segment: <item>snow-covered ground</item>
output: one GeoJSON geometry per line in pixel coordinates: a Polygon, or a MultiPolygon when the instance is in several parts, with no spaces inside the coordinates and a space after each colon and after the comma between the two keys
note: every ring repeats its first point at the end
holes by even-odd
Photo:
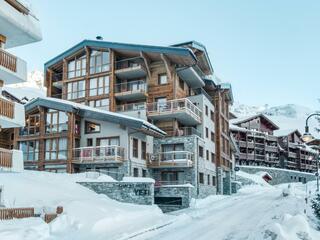
{"type": "MultiPolygon", "coordinates": [[[[29,239],[45,240],[62,239],[131,239],[135,240],[154,239],[183,240],[187,239],[212,240],[271,239],[288,240],[303,239],[307,240],[312,239],[316,240],[320,239],[320,232],[316,231],[316,221],[309,206],[305,204],[306,193],[315,194],[315,183],[311,182],[306,185],[295,183],[291,185],[289,197],[283,197],[283,189],[288,189],[288,185],[281,185],[274,187],[264,183],[258,175],[239,173],[242,177],[250,179],[258,184],[243,187],[238,194],[230,196],[211,196],[205,199],[193,201],[191,208],[168,214],[164,214],[155,206],[145,206],[121,203],[114,201],[103,195],[99,195],[75,183],[84,179],[86,174],[74,175],[26,171],[20,174],[10,173],[0,173],[0,182],[4,187],[4,202],[9,207],[26,207],[35,206],[39,212],[42,208],[53,208],[59,205],[64,206],[64,213],[50,224],[46,224],[39,218],[4,221],[0,222],[0,239],[12,240],[29,239]]],[[[99,177],[99,181],[109,181],[109,177],[99,177]]]]}

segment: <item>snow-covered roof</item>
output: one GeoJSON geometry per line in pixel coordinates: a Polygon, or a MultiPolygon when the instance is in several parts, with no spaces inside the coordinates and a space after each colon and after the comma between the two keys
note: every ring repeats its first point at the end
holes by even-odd
{"type": "Polygon", "coordinates": [[[38,106],[42,106],[63,111],[71,112],[75,112],[81,116],[84,117],[121,124],[125,126],[128,126],[135,129],[143,131],[150,135],[156,135],[165,136],[166,133],[154,125],[142,119],[137,118],[118,113],[108,111],[95,108],[88,106],[82,104],[60,99],[47,97],[38,97],[25,105],[26,112],[31,110],[38,106]]]}
{"type": "Polygon", "coordinates": [[[6,84],[3,88],[3,91],[9,92],[8,93],[21,101],[22,101],[26,98],[29,100],[34,99],[40,97],[45,97],[45,90],[43,89],[32,87],[25,87],[27,86],[21,87],[11,87],[7,85],[6,84]]]}
{"type": "Polygon", "coordinates": [[[241,124],[241,123],[249,121],[253,119],[261,117],[262,118],[269,122],[273,127],[275,131],[276,130],[279,129],[278,125],[277,125],[268,117],[264,114],[260,113],[258,114],[250,115],[241,117],[239,118],[231,119],[230,122],[231,123],[235,125],[241,124]]]}
{"type": "Polygon", "coordinates": [[[229,126],[230,130],[244,132],[249,132],[249,130],[245,128],[237,126],[233,124],[230,124],[230,128],[229,126]]]}

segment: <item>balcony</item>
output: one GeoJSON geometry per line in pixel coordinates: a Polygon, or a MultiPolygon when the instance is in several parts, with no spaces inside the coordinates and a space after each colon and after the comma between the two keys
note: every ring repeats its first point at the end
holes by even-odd
{"type": "Polygon", "coordinates": [[[192,127],[183,127],[174,129],[173,127],[170,127],[166,128],[160,128],[167,133],[167,137],[180,137],[196,135],[196,136],[201,137],[201,134],[196,128],[192,127]]]}
{"type": "Polygon", "coordinates": [[[27,65],[25,61],[7,52],[2,49],[0,49],[0,80],[3,80],[5,84],[12,84],[19,83],[23,82],[27,80],[27,65]]]}
{"type": "Polygon", "coordinates": [[[119,100],[131,101],[136,100],[145,99],[147,96],[147,86],[145,81],[141,80],[137,81],[133,81],[124,83],[116,84],[115,87],[115,97],[119,100]]]}
{"type": "Polygon", "coordinates": [[[0,171],[3,170],[20,172],[24,169],[23,162],[23,156],[22,151],[16,150],[11,150],[0,148],[0,171]]]}
{"type": "Polygon", "coordinates": [[[272,135],[266,135],[266,140],[270,141],[274,141],[277,142],[277,137],[272,135]]]}
{"type": "Polygon", "coordinates": [[[115,75],[116,75],[118,79],[137,79],[141,78],[146,77],[147,73],[145,68],[144,65],[144,60],[140,57],[134,57],[136,58],[131,58],[120,60],[116,62],[116,66],[115,75]]]}
{"type": "Polygon", "coordinates": [[[122,112],[137,111],[145,110],[146,108],[146,103],[142,102],[144,103],[137,103],[127,104],[119,105],[116,107],[116,111],[118,112],[122,112]]]}
{"type": "Polygon", "coordinates": [[[172,168],[179,167],[188,168],[193,166],[193,153],[188,151],[172,151],[168,152],[163,152],[156,154],[152,155],[147,165],[151,168],[172,168]]]}
{"type": "Polygon", "coordinates": [[[237,141],[239,147],[241,147],[246,148],[247,146],[247,145],[246,141],[237,141]]]}
{"type": "Polygon", "coordinates": [[[6,128],[23,127],[25,124],[24,110],[24,106],[20,104],[16,103],[10,101],[0,97],[0,125],[2,128],[6,128]]]}
{"type": "Polygon", "coordinates": [[[199,88],[204,86],[205,84],[202,78],[199,73],[193,68],[195,67],[187,67],[189,68],[182,67],[184,68],[179,68],[176,70],[179,77],[185,81],[190,87],[195,88],[199,88]]]}
{"type": "Polygon", "coordinates": [[[197,107],[188,99],[184,97],[184,99],[171,100],[164,102],[157,102],[148,104],[147,107],[148,117],[153,120],[170,120],[177,119],[181,123],[185,125],[195,125],[200,124],[202,120],[201,121],[202,114],[201,110],[197,107]]]}
{"type": "Polygon", "coordinates": [[[42,37],[39,20],[33,14],[31,9],[27,5],[22,3],[22,1],[12,0],[7,0],[3,1],[0,1],[0,18],[1,34],[7,38],[6,45],[8,48],[20,46],[39,41],[43,38],[42,37]]]}
{"type": "Polygon", "coordinates": [[[103,146],[99,147],[85,147],[77,148],[73,150],[73,161],[71,162],[78,164],[92,164],[113,163],[122,163],[125,159],[125,150],[123,147],[117,146],[103,146]]]}
{"type": "Polygon", "coordinates": [[[297,157],[297,153],[291,152],[289,152],[288,155],[289,158],[296,158],[297,157]]]}
{"type": "Polygon", "coordinates": [[[278,152],[278,148],[279,147],[275,146],[266,145],[265,148],[266,151],[271,152],[278,152]]]}

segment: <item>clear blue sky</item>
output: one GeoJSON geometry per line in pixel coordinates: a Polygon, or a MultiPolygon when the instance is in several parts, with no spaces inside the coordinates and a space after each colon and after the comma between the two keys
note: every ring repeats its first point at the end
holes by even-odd
{"type": "Polygon", "coordinates": [[[16,54],[28,61],[29,71],[36,69],[42,69],[44,62],[84,39],[93,39],[98,35],[103,36],[106,41],[112,41],[158,45],[168,45],[189,40],[197,40],[206,46],[216,73],[222,80],[232,82],[235,100],[245,104],[260,105],[267,103],[273,105],[293,103],[319,109],[320,104],[316,100],[320,95],[320,1],[268,0],[244,1],[184,0],[146,0],[142,1],[118,0],[29,0],[35,9],[41,22],[43,34],[43,42],[12,49],[16,54]]]}

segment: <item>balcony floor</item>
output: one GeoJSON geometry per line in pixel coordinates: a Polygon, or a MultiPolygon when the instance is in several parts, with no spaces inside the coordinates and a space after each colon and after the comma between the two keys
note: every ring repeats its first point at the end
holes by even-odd
{"type": "Polygon", "coordinates": [[[146,92],[141,90],[137,90],[135,91],[127,91],[119,93],[115,93],[115,97],[120,100],[130,101],[133,100],[139,100],[144,99],[148,96],[146,92]]]}
{"type": "Polygon", "coordinates": [[[201,123],[201,120],[199,120],[191,114],[187,113],[189,112],[185,110],[177,110],[177,111],[170,112],[172,111],[162,112],[163,111],[159,112],[155,111],[151,112],[148,113],[148,117],[153,120],[161,120],[159,121],[166,120],[171,120],[176,119],[181,123],[188,126],[189,125],[196,125],[201,123]]]}
{"type": "Polygon", "coordinates": [[[120,79],[137,79],[142,78],[146,76],[146,72],[142,66],[137,66],[133,67],[130,67],[121,69],[117,69],[115,72],[116,76],[120,79]]]}

